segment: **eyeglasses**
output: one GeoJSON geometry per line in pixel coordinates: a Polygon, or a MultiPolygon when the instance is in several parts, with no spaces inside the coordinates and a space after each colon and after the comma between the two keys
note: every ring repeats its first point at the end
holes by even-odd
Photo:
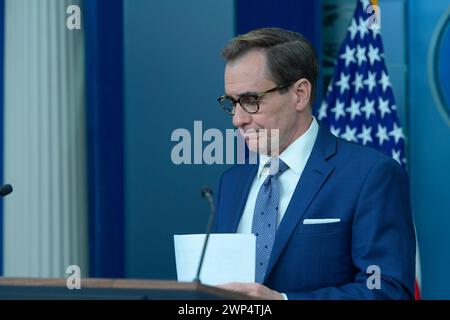
{"type": "Polygon", "coordinates": [[[260,101],[263,97],[269,93],[283,89],[288,87],[292,85],[295,81],[291,81],[291,82],[281,85],[275,87],[263,92],[255,94],[245,94],[239,97],[237,100],[230,96],[224,95],[217,99],[219,103],[226,113],[232,116],[236,115],[235,114],[236,104],[239,103],[243,109],[245,111],[250,114],[258,113],[259,109],[259,105],[260,101]]]}

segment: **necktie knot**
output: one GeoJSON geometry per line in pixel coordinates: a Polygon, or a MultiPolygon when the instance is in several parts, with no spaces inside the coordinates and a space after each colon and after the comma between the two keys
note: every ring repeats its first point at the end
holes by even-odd
{"type": "Polygon", "coordinates": [[[288,168],[289,170],[289,166],[279,158],[273,158],[265,165],[269,167],[269,175],[274,175],[279,176],[284,173],[288,168]]]}

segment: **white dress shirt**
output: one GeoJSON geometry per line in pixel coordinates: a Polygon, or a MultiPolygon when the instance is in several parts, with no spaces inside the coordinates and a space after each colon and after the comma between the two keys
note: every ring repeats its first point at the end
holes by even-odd
{"type": "MultiPolygon", "coordinates": [[[[293,142],[281,153],[279,157],[283,162],[287,164],[289,168],[279,177],[280,185],[280,196],[279,209],[277,219],[277,228],[283,217],[303,171],[311,152],[317,136],[319,127],[314,116],[311,124],[307,131],[293,142]]],[[[248,195],[247,201],[237,229],[237,233],[241,233],[250,234],[252,229],[253,215],[256,201],[259,190],[266,178],[268,174],[263,172],[263,168],[270,159],[268,155],[260,154],[260,160],[257,174],[254,179],[248,195]]]]}

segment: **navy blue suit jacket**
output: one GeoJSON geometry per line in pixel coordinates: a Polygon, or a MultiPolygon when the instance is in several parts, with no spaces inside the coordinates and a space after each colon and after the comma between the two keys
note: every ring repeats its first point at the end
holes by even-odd
{"type": "MultiPolygon", "coordinates": [[[[283,218],[278,228],[264,284],[270,288],[287,294],[289,299],[413,299],[415,275],[415,235],[411,210],[407,177],[401,166],[394,160],[373,149],[348,142],[332,135],[327,129],[320,127],[315,144],[283,218]],[[372,265],[380,267],[381,289],[368,289],[367,281],[372,272],[368,273],[367,268],[372,265]],[[325,224],[303,224],[303,219],[320,219],[339,218],[341,222],[325,224]]],[[[252,182],[257,172],[258,165],[243,164],[234,166],[223,174],[217,198],[218,208],[214,229],[219,233],[235,233],[243,211],[252,182]]],[[[369,283],[375,283],[371,277],[369,283]]]]}

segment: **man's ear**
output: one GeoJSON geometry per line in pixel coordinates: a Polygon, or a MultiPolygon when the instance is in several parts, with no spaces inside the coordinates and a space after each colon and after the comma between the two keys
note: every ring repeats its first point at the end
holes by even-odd
{"type": "Polygon", "coordinates": [[[304,111],[308,106],[310,102],[311,92],[311,88],[312,90],[311,84],[307,79],[303,78],[297,81],[293,86],[295,95],[296,103],[296,110],[299,111],[304,111]]]}

